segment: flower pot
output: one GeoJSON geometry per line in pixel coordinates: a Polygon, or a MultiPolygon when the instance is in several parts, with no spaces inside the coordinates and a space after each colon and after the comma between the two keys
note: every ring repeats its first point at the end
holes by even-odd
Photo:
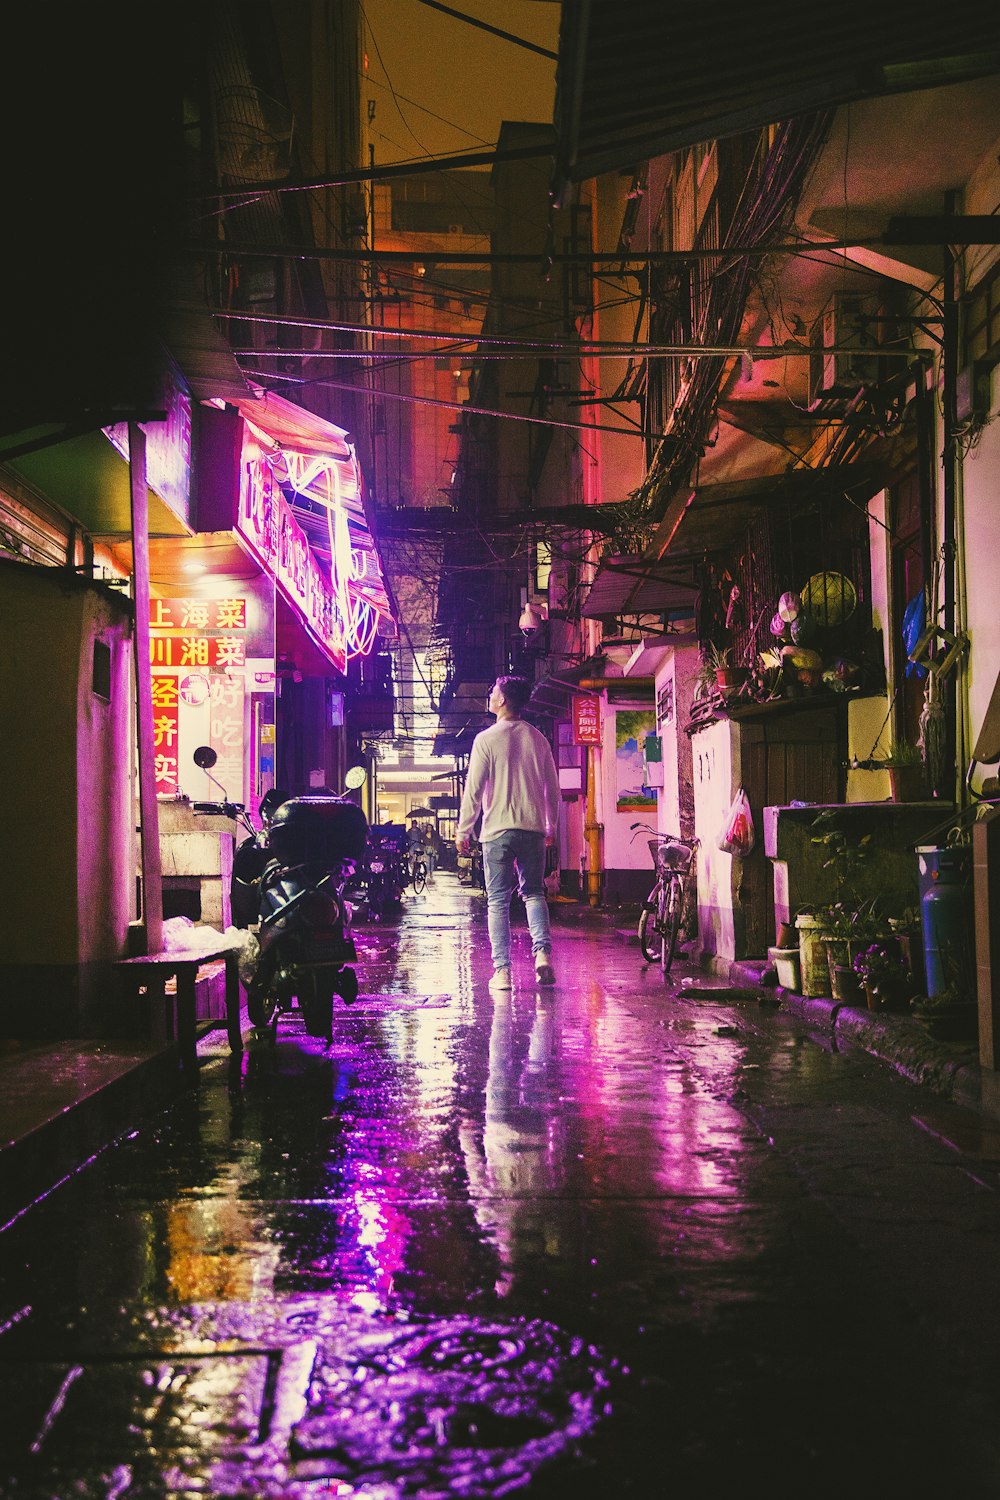
{"type": "Polygon", "coordinates": [[[911,766],[887,768],[890,782],[890,794],[892,802],[909,802],[921,800],[925,796],[923,767],[918,764],[911,766]]]}
{"type": "Polygon", "coordinates": [[[733,691],[743,686],[749,675],[748,669],[744,667],[728,667],[716,669],[716,686],[723,691],[733,691]]]}
{"type": "Polygon", "coordinates": [[[778,985],[795,993],[800,993],[800,949],[796,946],[789,947],[772,947],[768,949],[768,957],[775,965],[778,985]]]}
{"type": "Polygon", "coordinates": [[[862,994],[862,987],[850,964],[837,962],[833,964],[831,972],[831,988],[833,998],[838,1000],[845,1004],[855,1006],[861,1004],[862,994]]]}
{"type": "Polygon", "coordinates": [[[829,969],[824,938],[830,935],[824,919],[816,915],[803,913],[796,917],[795,925],[799,935],[799,945],[802,993],[807,997],[818,998],[830,997],[831,991],[829,969]]]}

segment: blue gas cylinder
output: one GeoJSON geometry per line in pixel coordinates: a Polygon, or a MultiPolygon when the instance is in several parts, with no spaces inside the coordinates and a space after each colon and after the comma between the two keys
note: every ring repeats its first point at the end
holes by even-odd
{"type": "Polygon", "coordinates": [[[971,889],[972,851],[968,845],[917,846],[921,920],[928,996],[935,996],[943,992],[957,975],[970,973],[972,958],[972,893],[971,889]]]}

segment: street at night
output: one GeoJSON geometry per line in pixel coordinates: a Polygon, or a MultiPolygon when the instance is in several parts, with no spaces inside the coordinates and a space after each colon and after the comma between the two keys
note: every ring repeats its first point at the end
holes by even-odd
{"type": "Polygon", "coordinates": [[[975,1],[936,15],[902,0],[702,8],[676,0],[388,0],[99,0],[12,8],[3,186],[8,218],[0,445],[0,1500],[457,1500],[523,1495],[547,1500],[1000,1498],[1000,336],[1000,7],[975,1]]]}
{"type": "Polygon", "coordinates": [[[1000,1476],[1000,1452],[986,1394],[995,1387],[1000,1309],[984,1270],[1000,1227],[999,1141],[976,1117],[905,1081],[862,1050],[841,1052],[778,1007],[678,966],[669,985],[617,931],[613,914],[554,904],[556,987],[534,987],[523,925],[515,924],[514,992],[490,995],[483,896],[443,873],[387,925],[359,927],[361,997],[338,1011],[332,1048],[305,1036],[297,1012],[279,1020],[276,1045],[252,1043],[232,1074],[224,1034],[201,1042],[198,1082],[164,1113],[150,1115],[2,1233],[4,1495],[31,1497],[277,1496],[627,1495],[765,1487],[774,1493],[992,1493],[1000,1476]]]}

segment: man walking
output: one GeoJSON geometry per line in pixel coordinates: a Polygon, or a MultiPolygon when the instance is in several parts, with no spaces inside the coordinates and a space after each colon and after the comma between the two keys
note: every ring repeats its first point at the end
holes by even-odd
{"type": "Polygon", "coordinates": [[[474,823],[482,811],[481,840],[484,858],[489,934],[493,959],[492,992],[511,990],[511,948],[510,901],[516,884],[523,900],[531,938],[537,984],[553,985],[550,926],[543,881],[546,847],[555,843],[559,797],[558,777],[550,746],[542,734],[520,717],[532,691],[529,681],[515,676],[500,676],[493,685],[487,705],[497,722],[477,735],[473,743],[455,840],[459,854],[468,854],[474,823]]]}

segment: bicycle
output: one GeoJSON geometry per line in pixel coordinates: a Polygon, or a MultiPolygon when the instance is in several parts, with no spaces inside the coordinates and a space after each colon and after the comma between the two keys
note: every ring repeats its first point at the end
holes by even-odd
{"type": "Polygon", "coordinates": [[[420,852],[408,854],[407,861],[407,879],[412,886],[415,894],[421,894],[425,886],[428,872],[424,856],[420,852]]]}
{"type": "Polygon", "coordinates": [[[631,827],[633,840],[640,831],[653,835],[647,840],[656,873],[656,882],[643,905],[638,928],[639,943],[644,959],[650,963],[659,963],[664,975],[668,974],[672,963],[683,915],[688,882],[699,840],[685,840],[676,835],[663,834],[643,823],[633,823],[631,827]]]}

